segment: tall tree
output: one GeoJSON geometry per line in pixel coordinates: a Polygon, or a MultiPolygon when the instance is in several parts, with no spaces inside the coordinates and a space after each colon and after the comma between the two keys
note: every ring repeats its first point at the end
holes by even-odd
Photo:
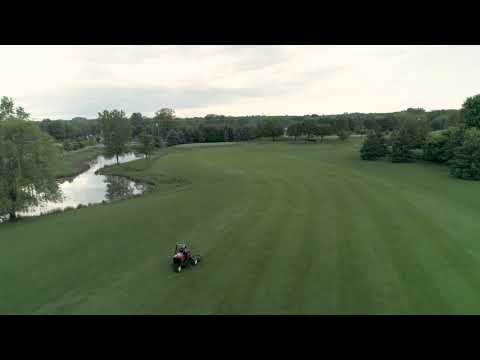
{"type": "Polygon", "coordinates": [[[139,149],[141,153],[145,155],[146,159],[153,152],[155,145],[153,136],[144,132],[140,135],[140,147],[139,149]]]}
{"type": "Polygon", "coordinates": [[[332,131],[331,126],[327,123],[320,123],[322,124],[317,124],[317,129],[316,135],[320,137],[322,142],[324,137],[330,135],[332,131]]]}
{"type": "Polygon", "coordinates": [[[99,119],[102,125],[102,129],[104,138],[105,154],[108,158],[115,156],[118,164],[119,162],[119,156],[127,152],[128,152],[128,143],[131,137],[131,130],[130,123],[124,112],[118,110],[108,111],[106,110],[99,114],[99,119]]]}
{"type": "Polygon", "coordinates": [[[463,120],[467,128],[474,127],[480,128],[480,94],[467,98],[464,103],[461,111],[463,116],[463,120]]]}
{"type": "Polygon", "coordinates": [[[184,143],[183,133],[181,132],[176,129],[170,129],[168,133],[166,138],[167,144],[168,146],[172,146],[182,144],[184,143]]]}
{"type": "Polygon", "coordinates": [[[369,131],[365,140],[362,145],[360,151],[361,159],[366,160],[376,160],[383,157],[387,155],[387,147],[386,140],[382,133],[378,131],[369,131]]]}
{"type": "Polygon", "coordinates": [[[337,118],[335,122],[335,132],[337,136],[338,136],[340,140],[345,140],[349,137],[351,133],[349,124],[349,120],[346,114],[344,114],[337,118]]]}
{"type": "Polygon", "coordinates": [[[451,175],[460,178],[470,180],[480,180],[480,130],[476,128],[471,128],[465,131],[464,141],[463,144],[455,149],[453,158],[449,163],[449,170],[451,175]]]}
{"type": "Polygon", "coordinates": [[[168,132],[174,127],[174,123],[173,121],[175,117],[175,112],[173,109],[167,108],[163,108],[156,112],[155,111],[155,115],[153,119],[155,123],[159,125],[160,136],[161,134],[162,138],[166,137],[168,132]]]}
{"type": "Polygon", "coordinates": [[[58,201],[61,196],[54,174],[54,168],[57,157],[57,150],[50,136],[40,129],[37,123],[30,121],[25,121],[28,117],[22,116],[22,111],[7,115],[7,119],[0,123],[0,215],[8,214],[11,221],[17,219],[17,212],[26,210],[32,206],[36,206],[45,201],[58,201]]]}
{"type": "Polygon", "coordinates": [[[311,119],[307,119],[302,122],[301,125],[302,133],[307,136],[306,137],[305,141],[309,140],[316,135],[317,135],[318,131],[317,125],[315,121],[311,119]]]}
{"type": "Polygon", "coordinates": [[[272,141],[275,141],[276,137],[280,136],[284,134],[284,129],[279,123],[276,119],[269,119],[264,121],[261,125],[261,131],[263,136],[272,138],[272,141]]]}
{"type": "Polygon", "coordinates": [[[130,120],[132,131],[132,137],[136,138],[137,137],[144,132],[145,126],[145,121],[141,113],[134,113],[130,116],[130,120]]]}
{"type": "Polygon", "coordinates": [[[9,98],[5,96],[3,96],[0,102],[0,121],[3,121],[12,118],[14,118],[14,103],[12,98],[9,98]]]}
{"type": "Polygon", "coordinates": [[[302,135],[302,131],[301,124],[299,123],[295,123],[288,126],[287,131],[287,135],[289,136],[293,136],[295,141],[298,139],[296,138],[302,135]]]}
{"type": "Polygon", "coordinates": [[[402,127],[402,128],[394,132],[392,136],[392,143],[391,162],[408,162],[413,161],[412,143],[411,134],[406,127],[402,127]]]}

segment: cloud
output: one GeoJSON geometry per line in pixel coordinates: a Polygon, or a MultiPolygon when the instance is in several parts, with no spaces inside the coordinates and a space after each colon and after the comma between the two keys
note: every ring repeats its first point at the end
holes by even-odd
{"type": "Polygon", "coordinates": [[[279,96],[288,92],[289,88],[285,86],[276,88],[203,88],[197,89],[193,88],[143,87],[120,87],[99,86],[90,88],[79,88],[39,95],[22,99],[27,106],[32,109],[38,109],[37,115],[41,113],[40,118],[47,117],[51,113],[57,114],[55,118],[71,118],[80,114],[89,118],[96,117],[99,112],[105,109],[121,109],[129,114],[133,112],[141,112],[145,115],[151,115],[162,107],[187,110],[191,109],[211,106],[226,105],[249,98],[279,96]]]}
{"type": "Polygon", "coordinates": [[[116,108],[148,114],[162,107],[174,107],[180,116],[202,115],[213,111],[227,114],[283,114],[327,113],[365,111],[373,112],[393,111],[415,106],[430,108],[459,108],[465,97],[480,93],[480,71],[478,64],[480,57],[480,47],[476,46],[252,46],[242,45],[220,46],[0,46],[0,94],[12,97],[36,118],[70,118],[76,116],[94,116],[103,109],[116,108]]]}

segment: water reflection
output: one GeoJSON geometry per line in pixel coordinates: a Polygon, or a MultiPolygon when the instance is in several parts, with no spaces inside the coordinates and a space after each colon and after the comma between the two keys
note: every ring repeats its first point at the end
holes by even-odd
{"type": "MultiPolygon", "coordinates": [[[[70,207],[76,207],[81,204],[85,205],[99,203],[103,201],[109,201],[141,193],[145,190],[144,186],[122,177],[95,174],[96,171],[105,166],[116,164],[116,159],[107,159],[103,156],[100,156],[91,163],[91,167],[86,171],[72,179],[65,180],[59,186],[62,196],[61,202],[48,201],[39,206],[31,208],[24,212],[19,213],[20,216],[37,216],[59,209],[64,209],[70,207]]],[[[141,158],[132,153],[119,157],[119,162],[124,163],[141,158]]]]}
{"type": "Polygon", "coordinates": [[[107,185],[106,194],[106,198],[110,201],[119,199],[129,197],[133,195],[138,194],[143,192],[143,185],[133,182],[124,177],[110,176],[106,176],[105,181],[107,185]]]}

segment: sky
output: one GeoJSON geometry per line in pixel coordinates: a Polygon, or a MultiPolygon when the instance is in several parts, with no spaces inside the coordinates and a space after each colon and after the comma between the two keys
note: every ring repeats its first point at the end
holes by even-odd
{"type": "Polygon", "coordinates": [[[0,96],[12,97],[18,106],[23,106],[33,119],[70,119],[77,116],[94,118],[103,110],[122,109],[128,114],[139,112],[147,116],[164,107],[173,108],[178,117],[204,116],[208,114],[239,115],[284,115],[333,114],[349,112],[388,112],[404,110],[410,107],[421,107],[427,110],[460,108],[466,97],[480,94],[480,46],[277,46],[255,45],[209,46],[205,45],[179,46],[9,46],[1,45],[0,50],[0,96]]]}

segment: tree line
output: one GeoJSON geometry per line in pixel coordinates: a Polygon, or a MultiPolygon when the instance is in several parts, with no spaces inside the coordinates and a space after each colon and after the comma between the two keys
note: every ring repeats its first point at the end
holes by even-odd
{"type": "Polygon", "coordinates": [[[284,135],[293,137],[294,141],[301,137],[308,141],[334,134],[344,140],[353,133],[368,134],[361,150],[361,156],[365,159],[377,159],[389,155],[394,162],[411,161],[415,157],[414,150],[421,149],[425,160],[448,163],[452,175],[468,179],[480,179],[480,123],[479,96],[467,99],[461,110],[444,110],[427,112],[422,109],[408,109],[402,112],[383,114],[359,114],[287,116],[247,116],[233,117],[211,114],[201,118],[177,118],[173,109],[162,108],[150,118],[135,112],[128,118],[123,110],[106,110],[98,114],[97,119],[76,118],[69,120],[54,120],[46,119],[40,122],[31,121],[30,116],[23,108],[15,105],[11,98],[3,97],[0,103],[0,217],[6,214],[14,221],[16,213],[43,202],[59,199],[58,186],[54,174],[55,162],[59,155],[58,142],[63,143],[65,151],[97,143],[103,143],[106,157],[118,157],[122,154],[132,150],[132,146],[147,157],[157,148],[187,143],[246,141],[267,137],[273,141],[284,135]]]}
{"type": "Polygon", "coordinates": [[[412,119],[404,119],[392,133],[388,134],[380,128],[370,130],[360,150],[360,157],[365,160],[376,160],[388,156],[392,162],[409,162],[419,159],[448,165],[450,175],[458,178],[472,180],[480,180],[480,95],[475,95],[466,99],[457,117],[457,121],[448,124],[447,128],[437,128],[433,129],[420,121],[412,121],[412,119]]]}
{"type": "MultiPolygon", "coordinates": [[[[272,116],[257,115],[251,116],[229,116],[210,114],[204,117],[184,118],[176,117],[172,109],[165,108],[158,111],[151,118],[138,113],[133,113],[129,118],[132,138],[137,139],[145,132],[155,137],[158,146],[161,138],[166,144],[169,137],[171,144],[198,142],[246,141],[262,137],[272,137],[272,141],[283,134],[285,129],[289,128],[289,134],[295,138],[302,137],[309,139],[335,134],[345,138],[350,134],[365,134],[372,130],[379,129],[383,132],[389,133],[397,129],[405,117],[413,117],[424,124],[429,130],[439,130],[454,126],[460,122],[461,113],[457,110],[439,110],[427,112],[422,109],[408,109],[404,111],[395,113],[373,113],[369,114],[357,113],[350,113],[334,115],[272,116]],[[175,130],[168,136],[168,131],[175,130]]],[[[102,141],[102,126],[100,118],[92,119],[77,117],[70,120],[55,120],[45,119],[40,122],[41,128],[63,145],[66,150],[73,150],[102,141]]]]}

